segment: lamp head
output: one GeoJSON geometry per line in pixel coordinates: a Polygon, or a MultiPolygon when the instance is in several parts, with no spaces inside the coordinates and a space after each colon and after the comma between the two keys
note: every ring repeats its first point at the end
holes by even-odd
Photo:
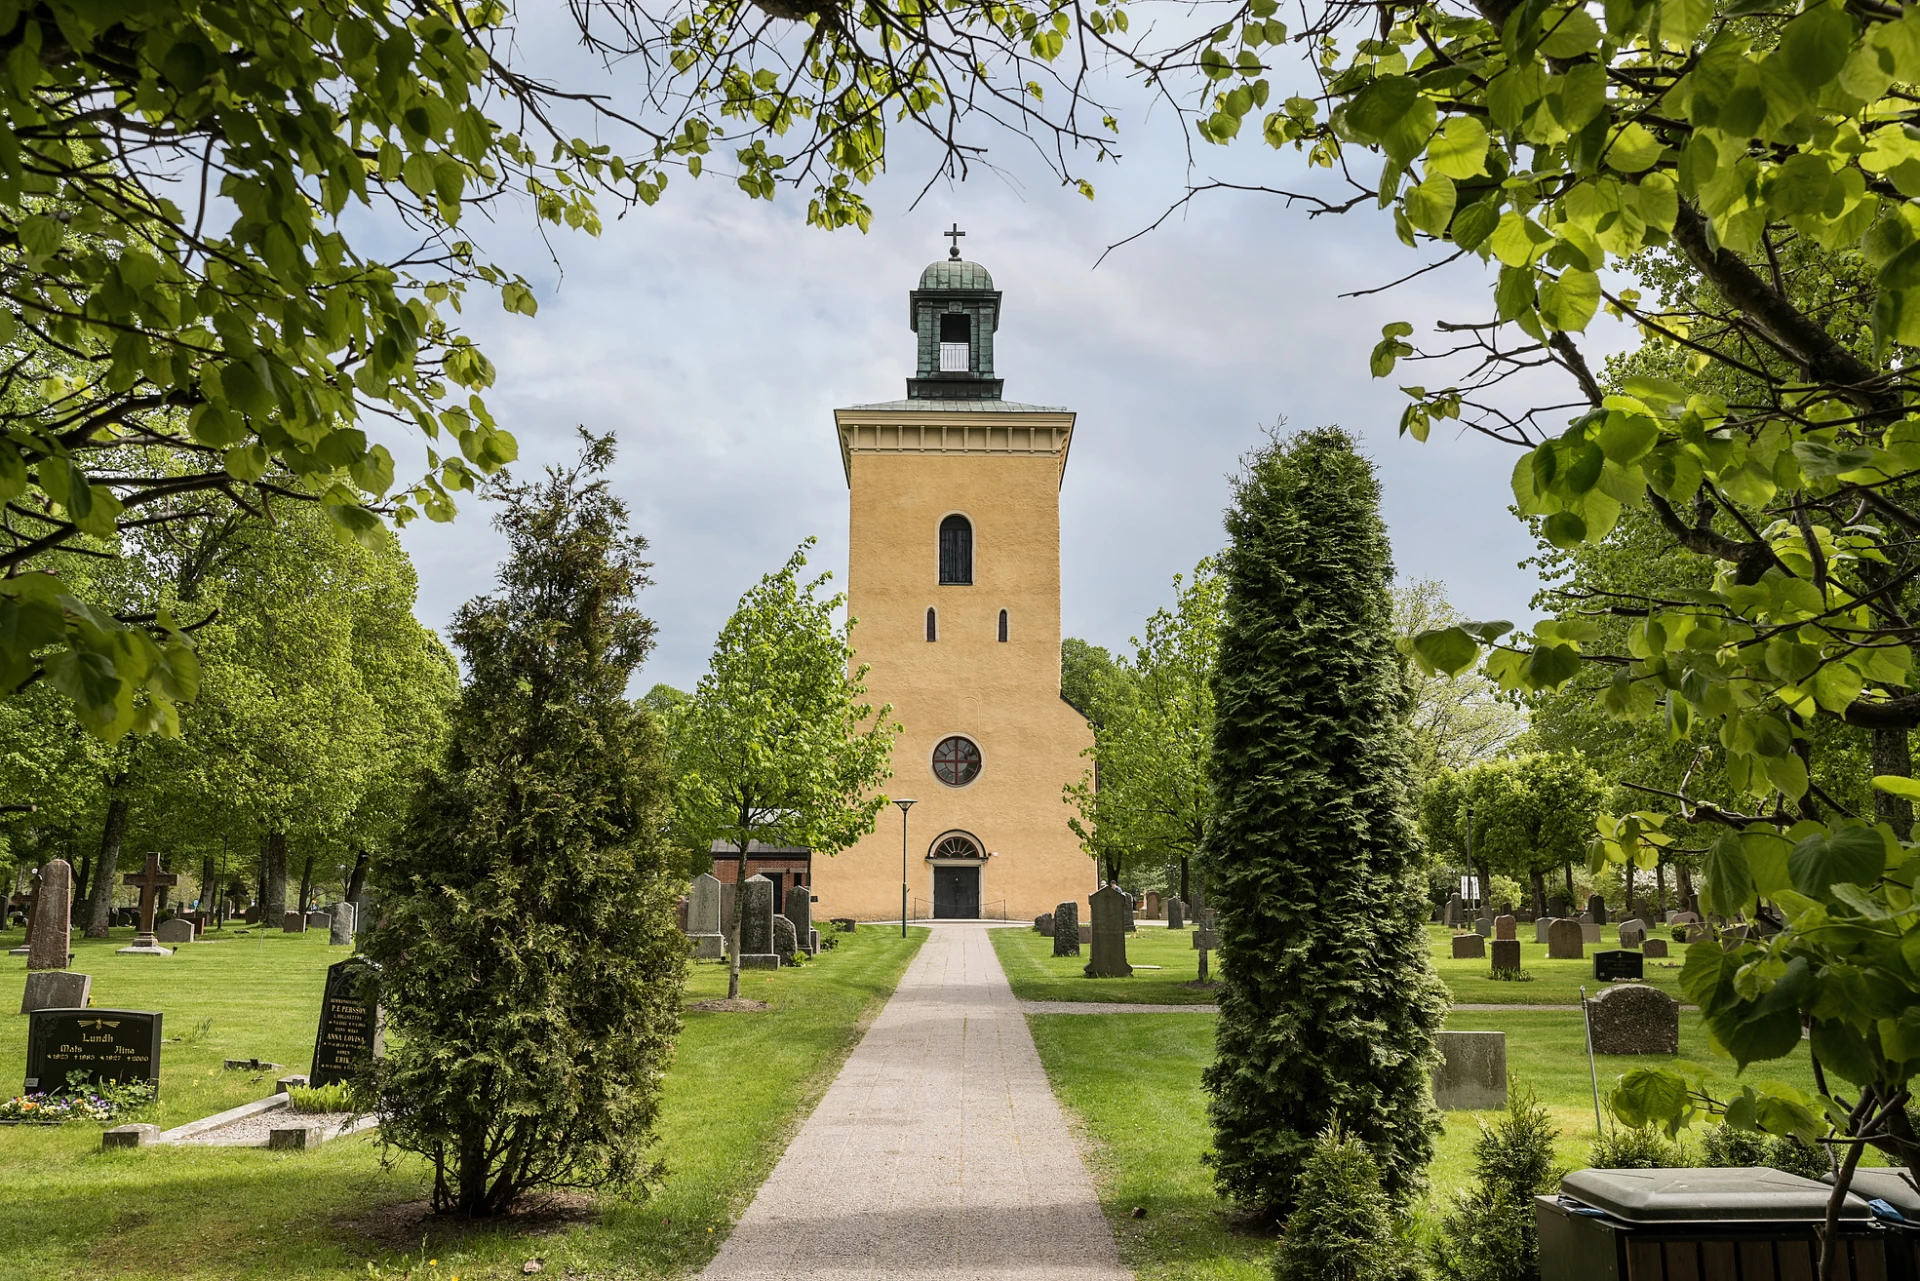
{"type": "Polygon", "coordinates": [[[895,800],[892,802],[902,810],[903,814],[918,801],[915,799],[909,799],[904,798],[895,800]]]}

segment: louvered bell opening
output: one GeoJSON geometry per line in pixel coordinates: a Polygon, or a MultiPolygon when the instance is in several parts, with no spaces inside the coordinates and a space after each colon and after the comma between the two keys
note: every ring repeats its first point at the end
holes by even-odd
{"type": "Polygon", "coordinates": [[[949,313],[941,316],[939,368],[941,372],[968,372],[970,368],[970,319],[965,313],[949,313]]]}

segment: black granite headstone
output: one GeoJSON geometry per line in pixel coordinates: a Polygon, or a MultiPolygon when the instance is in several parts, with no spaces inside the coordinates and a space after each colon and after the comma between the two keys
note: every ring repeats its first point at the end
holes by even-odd
{"type": "Polygon", "coordinates": [[[1605,982],[1626,979],[1639,980],[1643,978],[1644,957],[1640,952],[1625,950],[1596,951],[1593,958],[1594,966],[1594,977],[1596,981],[1605,982]]]}
{"type": "Polygon", "coordinates": [[[30,1092],[58,1091],[67,1087],[69,1074],[80,1071],[92,1083],[116,1083],[147,1080],[158,1090],[163,1017],[160,1012],[93,1009],[41,1009],[29,1014],[25,1089],[30,1092]]]}
{"type": "Polygon", "coordinates": [[[352,1081],[363,1057],[379,1058],[382,1048],[382,1033],[377,1007],[370,1007],[359,995],[360,976],[368,964],[360,958],[350,958],[328,967],[309,1085],[316,1086],[352,1081]]]}

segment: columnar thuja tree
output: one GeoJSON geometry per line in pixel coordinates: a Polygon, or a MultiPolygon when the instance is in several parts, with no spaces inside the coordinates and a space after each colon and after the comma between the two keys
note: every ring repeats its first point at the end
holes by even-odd
{"type": "Polygon", "coordinates": [[[1224,979],[1215,1059],[1204,1075],[1216,1145],[1211,1161],[1220,1190],[1251,1210],[1271,1217],[1290,1209],[1316,1136],[1334,1123],[1370,1147],[1389,1193],[1403,1196],[1420,1184],[1437,1123],[1427,1084],[1445,997],[1427,959],[1420,851],[1411,821],[1402,683],[1389,630],[1391,565],[1373,469],[1338,429],[1320,429],[1267,445],[1249,458],[1227,521],[1231,544],[1220,561],[1228,590],[1216,678],[1215,811],[1204,858],[1218,921],[1224,979]]]}
{"type": "MultiPolygon", "coordinates": [[[[828,576],[802,582],[809,537],[781,568],[747,591],[717,639],[708,672],[671,720],[678,821],[683,842],[702,849],[719,839],[736,850],[736,884],[746,881],[748,849],[753,841],[811,849],[817,855],[832,855],[871,831],[886,798],[875,790],[888,778],[893,726],[886,706],[876,710],[864,701],[864,666],[856,666],[849,638],[853,620],[837,628],[833,616],[845,599],[818,595],[828,576]]],[[[745,895],[735,895],[729,997],[739,995],[739,943],[745,895]]]]}
{"type": "Polygon", "coordinates": [[[468,672],[443,770],[417,793],[396,854],[374,864],[384,914],[368,945],[394,1038],[374,1080],[384,1141],[431,1162],[435,1208],[470,1216],[494,1216],[535,1186],[616,1187],[638,1179],[678,1026],[686,950],[673,922],[673,903],[683,884],[667,841],[668,793],[662,737],[650,714],[626,701],[627,681],[652,644],[652,625],[633,605],[645,582],[644,541],[626,532],[624,508],[598,476],[611,462],[611,439],[590,440],[581,464],[536,486],[500,487],[500,526],[512,544],[497,591],[461,608],[452,629],[468,672]]]}

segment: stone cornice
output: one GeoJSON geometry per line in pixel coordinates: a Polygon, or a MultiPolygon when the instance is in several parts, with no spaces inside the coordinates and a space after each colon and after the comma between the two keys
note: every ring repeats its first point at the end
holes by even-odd
{"type": "Polygon", "coordinates": [[[961,402],[965,407],[940,408],[937,402],[914,402],[912,407],[873,406],[836,409],[835,416],[844,474],[851,481],[851,457],[854,453],[905,454],[1054,455],[1058,460],[1059,481],[1063,482],[1076,414],[1064,409],[1028,407],[995,409],[982,402],[961,402]]]}

